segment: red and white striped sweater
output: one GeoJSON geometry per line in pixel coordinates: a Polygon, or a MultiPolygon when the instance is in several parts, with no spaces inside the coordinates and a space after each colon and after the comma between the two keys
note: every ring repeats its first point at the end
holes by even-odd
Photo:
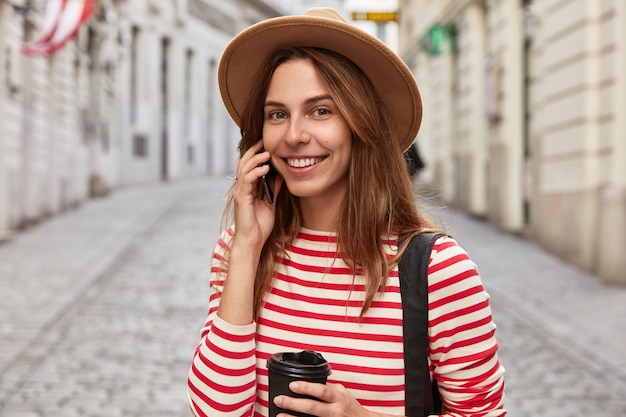
{"type": "MultiPolygon", "coordinates": [[[[219,239],[212,261],[208,318],[189,373],[188,392],[192,409],[196,416],[266,416],[268,411],[268,379],[266,360],[272,353],[310,349],[320,352],[332,365],[332,373],[327,381],[344,385],[363,406],[373,411],[404,416],[404,370],[401,302],[397,268],[391,272],[385,292],[378,293],[366,315],[359,320],[364,290],[358,276],[353,287],[351,272],[342,259],[336,257],[337,250],[335,234],[302,229],[286,254],[276,264],[277,278],[257,322],[242,327],[227,323],[216,314],[228,268],[229,246],[234,232],[227,230],[219,239]]],[[[441,237],[435,243],[428,268],[429,308],[429,357],[433,376],[437,379],[448,416],[503,416],[504,371],[497,357],[497,345],[488,296],[485,291],[475,265],[464,250],[450,237],[441,237]]],[[[389,256],[397,252],[397,239],[390,238],[386,243],[389,256]]]]}

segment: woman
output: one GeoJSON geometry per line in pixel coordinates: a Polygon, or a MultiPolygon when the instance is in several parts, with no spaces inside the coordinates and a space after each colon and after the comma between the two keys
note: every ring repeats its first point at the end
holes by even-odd
{"type": "MultiPolygon", "coordinates": [[[[280,408],[321,417],[342,416],[404,416],[405,410],[402,315],[397,264],[408,237],[437,229],[418,210],[402,152],[413,142],[421,121],[421,100],[413,76],[397,55],[376,39],[348,24],[333,9],[311,9],[304,15],[265,20],[245,30],[230,42],[220,62],[219,79],[224,104],[241,129],[240,158],[229,207],[234,227],[227,228],[220,237],[213,256],[208,315],[189,375],[188,391],[192,408],[196,416],[267,416],[269,403],[266,362],[271,353],[309,349],[320,352],[333,368],[326,385],[299,381],[289,387],[293,392],[315,397],[311,400],[281,395],[274,400],[280,408]],[[262,180],[266,179],[270,190],[264,191],[262,180]]],[[[488,299],[474,264],[452,238],[440,236],[434,244],[428,269],[428,340],[431,377],[437,381],[445,408],[450,416],[502,416],[504,384],[488,299]]]]}

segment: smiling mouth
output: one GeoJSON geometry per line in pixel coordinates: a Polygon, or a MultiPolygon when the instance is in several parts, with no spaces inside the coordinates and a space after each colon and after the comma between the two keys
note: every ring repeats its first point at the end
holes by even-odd
{"type": "Polygon", "coordinates": [[[303,168],[311,166],[316,164],[319,163],[325,159],[325,157],[318,157],[314,158],[302,158],[298,159],[290,158],[286,160],[288,165],[291,167],[298,168],[303,168]]]}

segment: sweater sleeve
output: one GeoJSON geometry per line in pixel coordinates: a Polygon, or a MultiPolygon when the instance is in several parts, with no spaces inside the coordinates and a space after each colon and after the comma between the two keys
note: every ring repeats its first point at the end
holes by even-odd
{"type": "Polygon", "coordinates": [[[498,345],[495,336],[496,326],[493,321],[488,295],[485,290],[475,264],[455,240],[449,237],[441,237],[435,242],[428,269],[429,327],[429,354],[431,370],[438,384],[444,407],[449,417],[475,416],[480,417],[504,416],[504,370],[499,361],[497,354],[498,345]]]}
{"type": "Polygon", "coordinates": [[[219,237],[211,262],[209,301],[209,308],[206,321],[201,333],[201,340],[195,352],[188,378],[188,395],[191,408],[195,416],[200,417],[220,415],[225,417],[250,415],[256,398],[255,323],[242,326],[233,325],[223,320],[217,315],[217,311],[228,269],[229,245],[233,237],[233,229],[228,229],[219,237]]]}

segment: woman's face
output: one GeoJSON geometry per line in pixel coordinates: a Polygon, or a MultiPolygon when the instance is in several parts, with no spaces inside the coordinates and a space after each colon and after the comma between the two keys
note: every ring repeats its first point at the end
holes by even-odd
{"type": "Polygon", "coordinates": [[[280,175],[284,178],[289,191],[302,199],[311,198],[320,198],[329,203],[341,202],[347,189],[352,139],[351,129],[332,98],[328,89],[309,60],[296,59],[288,61],[278,66],[271,79],[264,107],[263,141],[265,149],[272,154],[271,162],[280,175]]]}

